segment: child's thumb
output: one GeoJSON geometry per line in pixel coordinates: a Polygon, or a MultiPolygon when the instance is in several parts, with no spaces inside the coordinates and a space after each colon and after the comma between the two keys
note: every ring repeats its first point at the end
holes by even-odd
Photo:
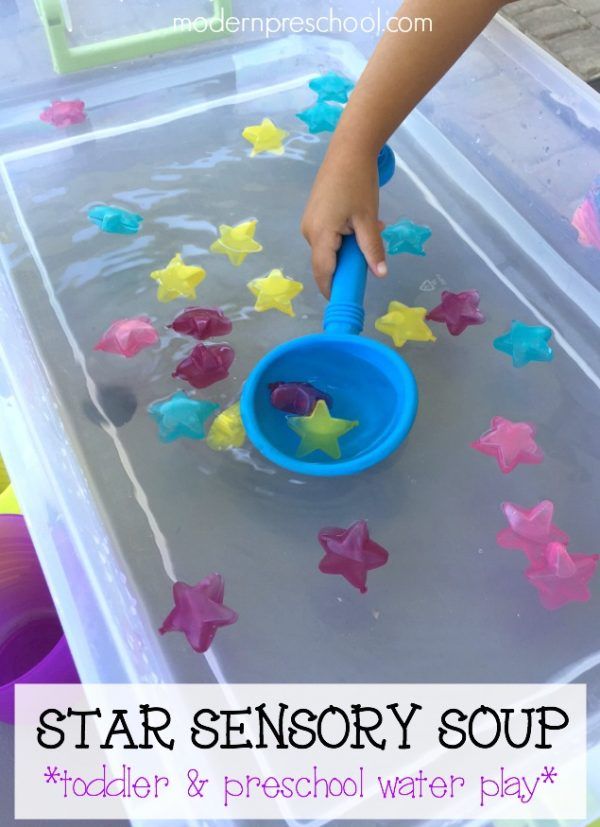
{"type": "Polygon", "coordinates": [[[387,266],[385,258],[385,252],[380,230],[379,222],[374,218],[361,218],[353,222],[354,228],[359,246],[367,261],[368,266],[376,276],[382,277],[387,275],[387,266]]]}

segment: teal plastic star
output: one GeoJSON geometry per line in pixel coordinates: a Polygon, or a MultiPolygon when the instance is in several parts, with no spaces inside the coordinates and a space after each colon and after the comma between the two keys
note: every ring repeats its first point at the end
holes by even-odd
{"type": "Polygon", "coordinates": [[[309,84],[310,89],[317,93],[319,101],[333,101],[345,104],[348,100],[348,94],[354,87],[354,83],[337,73],[331,71],[327,73],[312,79],[309,84]]]}
{"type": "Polygon", "coordinates": [[[494,340],[493,345],[496,349],[511,356],[514,367],[520,368],[533,361],[548,362],[553,359],[553,350],[548,344],[552,334],[551,329],[545,326],[528,325],[517,321],[512,321],[510,331],[494,340]]]}
{"type": "Polygon", "coordinates": [[[186,438],[199,440],[205,438],[205,422],[220,405],[208,401],[191,399],[184,391],[178,391],[168,399],[154,403],[148,408],[148,412],[158,425],[159,439],[163,442],[168,443],[181,438],[186,438]]]}
{"type": "Polygon", "coordinates": [[[343,111],[341,106],[330,104],[319,100],[316,104],[297,114],[298,118],[306,123],[311,134],[327,131],[334,132],[343,111]]]}
{"type": "Polygon", "coordinates": [[[392,255],[403,253],[408,253],[419,256],[426,256],[423,246],[432,234],[431,229],[425,226],[418,225],[407,219],[403,219],[394,224],[390,225],[385,228],[382,233],[382,237],[386,244],[387,252],[392,255]]]}
{"type": "Polygon", "coordinates": [[[103,205],[99,205],[88,210],[88,218],[105,232],[119,234],[136,234],[144,218],[137,214],[115,207],[103,205]]]}

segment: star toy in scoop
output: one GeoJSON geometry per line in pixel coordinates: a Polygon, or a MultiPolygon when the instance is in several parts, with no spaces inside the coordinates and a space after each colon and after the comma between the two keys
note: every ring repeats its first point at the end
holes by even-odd
{"type": "Polygon", "coordinates": [[[471,443],[471,447],[483,454],[496,458],[500,470],[505,474],[509,473],[520,464],[538,464],[543,461],[544,455],[534,439],[536,431],[534,424],[526,422],[514,422],[499,416],[492,418],[490,429],[477,440],[471,443]]]}
{"type": "Polygon", "coordinates": [[[51,105],[44,109],[40,115],[40,120],[56,127],[63,128],[81,123],[86,120],[86,115],[84,109],[85,105],[83,101],[78,99],[64,101],[56,100],[51,103],[51,105]]]}
{"type": "Polygon", "coordinates": [[[203,400],[195,400],[182,391],[178,391],[168,399],[154,403],[147,408],[150,415],[158,425],[159,438],[162,442],[169,443],[181,438],[200,440],[205,437],[205,421],[219,408],[218,404],[203,400]]]}
{"type": "Polygon", "coordinates": [[[406,253],[425,257],[426,253],[423,247],[432,234],[431,229],[425,226],[418,225],[407,219],[402,219],[396,223],[387,226],[382,232],[382,237],[386,245],[387,252],[391,255],[406,253]]]}
{"type": "Polygon", "coordinates": [[[528,325],[517,321],[512,321],[510,331],[494,340],[493,345],[496,349],[511,356],[514,367],[520,368],[533,361],[548,362],[553,359],[553,351],[548,343],[552,336],[552,330],[545,326],[528,325]]]}
{"type": "Polygon", "coordinates": [[[401,347],[408,341],[434,342],[437,338],[425,322],[427,312],[425,308],[419,307],[409,307],[396,300],[389,303],[387,313],[375,320],[375,329],[391,337],[396,347],[401,347]]]}
{"type": "Polygon", "coordinates": [[[366,580],[368,572],[386,564],[389,556],[387,550],[373,541],[370,537],[366,521],[361,519],[351,525],[348,529],[336,528],[324,528],[319,533],[318,538],[325,554],[319,564],[319,570],[324,573],[341,575],[353,586],[363,594],[367,592],[366,580]]]}
{"type": "Polygon", "coordinates": [[[194,299],[196,295],[196,287],[206,278],[206,271],[201,267],[186,265],[178,252],[170,261],[164,269],[151,272],[150,277],[158,283],[157,298],[161,303],[166,303],[182,297],[194,299]]]}
{"type": "Polygon", "coordinates": [[[288,132],[277,127],[270,118],[264,118],[261,124],[249,126],[243,130],[242,135],[252,146],[251,157],[267,152],[278,155],[282,155],[285,151],[283,140],[288,136],[288,132]]]}
{"type": "Polygon", "coordinates": [[[351,430],[359,425],[359,421],[352,421],[332,417],[324,400],[318,400],[311,414],[307,416],[297,417],[290,417],[287,421],[288,426],[302,438],[296,453],[296,457],[300,458],[319,450],[334,459],[338,459],[342,456],[338,441],[343,436],[351,430]]]}
{"type": "Polygon", "coordinates": [[[312,79],[309,83],[309,88],[317,93],[319,101],[331,101],[341,103],[346,103],[350,92],[354,89],[355,84],[343,76],[335,72],[331,71],[312,79]]]}
{"type": "Polygon", "coordinates": [[[118,320],[112,323],[95,346],[94,350],[116,354],[128,358],[135,356],[142,350],[155,344],[160,340],[148,316],[142,315],[136,317],[118,320]]]}
{"type": "Polygon", "coordinates": [[[210,575],[192,587],[184,582],[176,582],[173,587],[173,598],[175,606],[163,623],[159,631],[161,635],[175,631],[184,633],[191,647],[198,653],[206,652],[214,640],[217,629],[235,623],[238,619],[238,614],[223,604],[224,594],[224,581],[222,576],[216,573],[210,575]]]}
{"type": "Polygon", "coordinates": [[[254,238],[257,220],[249,220],[234,226],[222,224],[219,228],[220,237],[210,245],[210,251],[216,254],[222,254],[227,256],[231,264],[235,266],[240,266],[249,254],[259,252],[264,248],[254,238]]]}
{"type": "Polygon", "coordinates": [[[567,546],[569,542],[569,536],[553,524],[554,504],[548,500],[543,500],[531,509],[526,509],[518,505],[508,502],[502,503],[502,509],[509,525],[497,534],[497,544],[503,548],[522,551],[532,563],[542,556],[544,550],[550,543],[557,542],[567,546]]]}
{"type": "Polygon", "coordinates": [[[525,573],[526,577],[537,590],[542,604],[547,610],[555,610],[572,602],[588,602],[591,596],[588,583],[595,573],[600,555],[570,554],[565,544],[553,541],[545,549],[539,559],[535,561],[525,573]]]}
{"type": "Polygon", "coordinates": [[[179,334],[188,335],[198,340],[202,340],[213,337],[227,335],[232,331],[232,322],[220,309],[214,308],[190,307],[179,313],[169,327],[179,334]]]}
{"type": "Polygon", "coordinates": [[[209,430],[206,441],[208,446],[213,450],[220,451],[243,446],[246,439],[246,435],[240,412],[240,403],[236,402],[218,415],[213,422],[209,430]]]}
{"type": "Polygon", "coordinates": [[[284,275],[281,269],[273,269],[267,276],[256,278],[250,281],[247,285],[252,294],[257,297],[254,309],[261,312],[271,309],[276,309],[294,318],[295,314],[291,301],[304,289],[302,283],[284,275]]]}
{"type": "Polygon", "coordinates": [[[104,232],[111,234],[115,234],[128,235],[137,233],[144,218],[139,215],[120,208],[103,205],[99,205],[89,209],[87,214],[89,219],[94,223],[104,232]]]}
{"type": "Polygon", "coordinates": [[[468,290],[458,293],[447,291],[442,291],[441,303],[427,314],[427,320],[445,323],[451,335],[456,336],[461,334],[469,326],[483,324],[486,320],[484,314],[479,310],[480,296],[477,290],[468,290]]]}
{"type": "Polygon", "coordinates": [[[335,131],[343,110],[341,106],[329,104],[324,101],[318,101],[316,104],[308,108],[297,114],[298,118],[307,124],[310,133],[315,134],[326,131],[331,132],[335,131]]]}

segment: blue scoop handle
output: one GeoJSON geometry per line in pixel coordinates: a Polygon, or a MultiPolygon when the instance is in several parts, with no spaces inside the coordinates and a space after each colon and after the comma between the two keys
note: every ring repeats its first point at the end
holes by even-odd
{"type": "Polygon", "coordinates": [[[355,234],[344,236],[338,255],[336,268],[333,278],[331,296],[324,317],[324,330],[329,333],[340,334],[361,334],[364,323],[364,298],[367,274],[367,262],[360,249],[355,234]]]}
{"type": "MultiPolygon", "coordinates": [[[[364,324],[364,298],[367,274],[367,262],[360,249],[355,234],[344,236],[338,255],[337,263],[333,278],[331,296],[324,318],[324,330],[329,333],[340,334],[361,334],[364,324]]],[[[377,160],[380,186],[384,186],[391,178],[395,169],[395,159],[391,148],[386,144],[380,152],[377,160]]]]}

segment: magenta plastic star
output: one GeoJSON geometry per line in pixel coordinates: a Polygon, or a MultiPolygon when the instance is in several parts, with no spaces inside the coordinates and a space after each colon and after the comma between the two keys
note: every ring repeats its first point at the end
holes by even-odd
{"type": "Polygon", "coordinates": [[[502,530],[497,534],[497,543],[503,548],[523,551],[531,563],[539,560],[545,549],[550,543],[557,542],[567,546],[570,540],[569,536],[552,523],[554,511],[554,504],[548,500],[543,500],[531,509],[527,509],[512,503],[506,502],[502,504],[502,509],[510,526],[502,530]]]}
{"type": "Polygon", "coordinates": [[[445,323],[451,335],[456,336],[461,334],[469,326],[483,324],[486,320],[484,314],[479,310],[480,296],[479,292],[475,290],[469,290],[458,293],[443,291],[441,295],[441,303],[427,314],[427,319],[434,322],[445,323]]]}
{"type": "Polygon", "coordinates": [[[542,604],[547,610],[554,610],[572,602],[587,602],[591,596],[588,584],[596,570],[600,555],[570,554],[564,544],[553,542],[548,545],[539,559],[531,565],[525,574],[528,579],[537,590],[542,604]]]}
{"type": "Polygon", "coordinates": [[[172,375],[175,378],[183,379],[196,388],[204,388],[224,379],[229,375],[229,369],[235,358],[235,351],[227,344],[213,345],[197,344],[193,349],[190,354],[179,363],[172,375]]]}
{"type": "Polygon", "coordinates": [[[139,316],[131,318],[118,320],[113,323],[102,336],[93,349],[115,354],[129,358],[135,356],[142,350],[157,343],[159,339],[158,335],[151,322],[147,316],[139,316]]]}
{"type": "Polygon", "coordinates": [[[359,520],[351,525],[348,529],[333,527],[324,528],[319,532],[318,539],[325,553],[319,564],[319,570],[324,573],[342,575],[348,582],[362,593],[366,593],[367,589],[366,585],[367,573],[386,564],[389,556],[387,550],[370,539],[366,520],[359,520]]]}
{"type": "Polygon", "coordinates": [[[191,336],[198,340],[202,340],[212,337],[226,335],[232,331],[232,322],[223,313],[220,309],[214,308],[188,307],[177,316],[169,327],[178,333],[191,336]]]}
{"type": "Polygon", "coordinates": [[[175,605],[159,630],[160,634],[175,631],[183,632],[192,648],[199,653],[205,652],[210,646],[218,628],[237,622],[238,614],[223,604],[224,592],[224,581],[221,575],[213,573],[194,586],[190,586],[183,582],[176,582],[173,587],[173,597],[175,605]]]}
{"type": "Polygon", "coordinates": [[[65,101],[56,100],[49,106],[43,110],[39,117],[42,121],[53,125],[60,128],[78,124],[86,120],[86,116],[84,109],[85,103],[78,99],[65,101]]]}
{"type": "Polygon", "coordinates": [[[543,461],[544,455],[534,439],[536,431],[534,424],[523,422],[513,422],[497,415],[491,421],[491,428],[477,440],[471,443],[471,447],[483,454],[496,458],[500,470],[505,474],[510,473],[518,464],[538,464],[543,461]]]}

